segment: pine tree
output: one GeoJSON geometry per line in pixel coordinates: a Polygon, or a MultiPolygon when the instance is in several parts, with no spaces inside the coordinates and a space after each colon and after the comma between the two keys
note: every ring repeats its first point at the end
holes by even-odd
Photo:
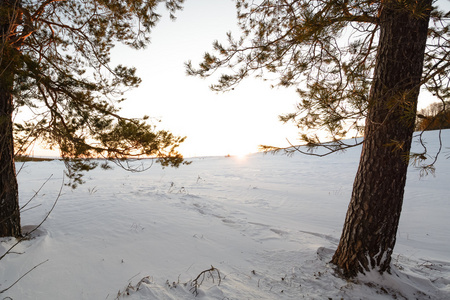
{"type": "Polygon", "coordinates": [[[134,68],[120,65],[111,67],[110,60],[111,50],[118,42],[136,49],[144,48],[149,42],[150,31],[160,17],[155,11],[159,4],[165,4],[172,18],[174,12],[180,9],[184,0],[119,0],[115,1],[97,0],[93,1],[23,0],[0,0],[0,222],[0,236],[21,236],[17,183],[14,162],[14,156],[25,152],[30,145],[37,142],[59,149],[68,166],[68,174],[74,184],[81,182],[80,172],[95,167],[96,163],[86,159],[101,157],[116,161],[141,156],[157,157],[163,166],[177,166],[183,163],[183,157],[175,150],[184,139],[164,130],[158,130],[145,118],[126,118],[119,115],[118,104],[124,100],[123,93],[128,89],[137,87],[140,82],[134,68]],[[16,114],[20,111],[31,112],[34,117],[18,123],[16,114]]]}
{"type": "MultiPolygon", "coordinates": [[[[258,1],[236,0],[238,20],[243,35],[237,39],[228,33],[228,46],[214,41],[214,52],[205,54],[203,62],[195,69],[190,61],[186,65],[188,74],[207,78],[220,68],[225,70],[211,89],[221,91],[230,90],[248,76],[253,75],[276,81],[274,85],[297,88],[300,99],[295,112],[280,116],[282,122],[292,121],[300,128],[302,141],[313,149],[323,145],[330,153],[352,147],[360,143],[347,144],[342,141],[343,137],[364,135],[361,159],[354,183],[352,195],[339,245],[332,260],[343,277],[352,277],[375,268],[381,273],[389,271],[403,199],[408,162],[426,158],[426,153],[410,153],[419,92],[423,86],[441,99],[449,99],[449,31],[448,18],[450,14],[439,11],[430,0],[355,1],[351,0],[268,0],[258,1]],[[328,132],[329,141],[325,146],[314,132],[328,132]]],[[[298,147],[283,149],[265,146],[264,150],[303,151],[298,147]]],[[[433,166],[423,164],[425,169],[433,166]]]]}

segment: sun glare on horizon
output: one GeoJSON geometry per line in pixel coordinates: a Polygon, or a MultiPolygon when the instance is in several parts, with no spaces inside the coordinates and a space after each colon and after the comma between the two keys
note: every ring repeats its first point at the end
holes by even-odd
{"type": "Polygon", "coordinates": [[[240,153],[236,154],[233,156],[240,160],[242,160],[246,159],[246,158],[249,153],[240,153]]]}
{"type": "Polygon", "coordinates": [[[239,149],[241,150],[232,151],[229,156],[232,157],[233,157],[239,160],[244,160],[250,155],[257,151],[253,151],[253,152],[248,149],[239,149]]]}

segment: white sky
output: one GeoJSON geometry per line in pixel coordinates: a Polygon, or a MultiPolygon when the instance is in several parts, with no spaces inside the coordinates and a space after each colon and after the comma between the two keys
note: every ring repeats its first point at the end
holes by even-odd
{"type": "Polygon", "coordinates": [[[177,135],[188,136],[180,149],[184,156],[243,154],[257,151],[258,145],[265,144],[287,146],[286,137],[294,143],[297,137],[297,130],[292,124],[284,125],[278,121],[278,114],[292,112],[298,98],[294,89],[271,89],[270,84],[253,78],[245,81],[233,91],[226,93],[217,93],[210,90],[209,86],[213,81],[187,76],[183,63],[192,60],[195,66],[200,62],[204,52],[211,50],[213,40],[226,41],[226,32],[231,31],[237,34],[235,2],[228,0],[192,0],[186,1],[184,10],[177,13],[177,19],[174,23],[166,16],[155,27],[151,36],[151,43],[145,51],[135,51],[120,47],[120,54],[112,61],[137,67],[139,76],[143,79],[141,87],[126,94],[128,101],[123,103],[123,113],[128,116],[138,117],[144,114],[161,119],[160,129],[167,129],[177,135]]]}
{"type": "Polygon", "coordinates": [[[120,64],[137,67],[138,74],[143,80],[140,87],[125,94],[128,100],[122,103],[122,115],[130,117],[141,117],[145,115],[162,120],[158,125],[158,129],[166,129],[176,135],[188,137],[179,150],[185,157],[213,155],[240,155],[257,151],[259,145],[289,146],[287,140],[296,144],[298,135],[297,128],[292,124],[283,124],[278,121],[278,115],[294,111],[298,97],[294,88],[288,89],[278,88],[272,89],[269,82],[265,82],[260,79],[249,78],[233,91],[225,93],[217,93],[210,90],[209,85],[215,81],[186,76],[184,63],[191,59],[195,67],[201,60],[204,52],[212,50],[212,41],[217,40],[226,44],[226,32],[231,31],[236,36],[240,35],[236,23],[236,12],[234,0],[187,0],[182,11],[178,12],[176,22],[171,21],[166,14],[156,26],[151,35],[151,44],[144,50],[135,51],[124,46],[118,46],[114,51],[111,65],[120,64]]]}

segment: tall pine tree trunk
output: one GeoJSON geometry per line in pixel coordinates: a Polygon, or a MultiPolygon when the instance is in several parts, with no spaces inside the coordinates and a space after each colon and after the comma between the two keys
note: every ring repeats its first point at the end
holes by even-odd
{"type": "Polygon", "coordinates": [[[405,1],[388,0],[383,2],[380,17],[380,35],[372,88],[369,97],[369,110],[365,127],[365,140],[362,150],[359,166],[354,183],[352,195],[339,245],[331,261],[340,268],[344,276],[351,277],[369,270],[375,269],[382,273],[390,270],[391,255],[395,244],[398,225],[401,211],[408,164],[408,154],[410,150],[422,72],[427,35],[431,0],[405,1]],[[418,5],[417,9],[413,13],[413,5],[418,5]]]}
{"type": "Polygon", "coordinates": [[[18,197],[18,189],[14,161],[14,152],[12,130],[12,95],[6,91],[3,86],[0,86],[0,237],[11,236],[18,237],[21,235],[20,216],[18,197]]]}
{"type": "Polygon", "coordinates": [[[14,27],[13,23],[17,15],[15,8],[18,2],[9,0],[2,0],[0,3],[0,93],[0,237],[11,236],[17,237],[21,236],[20,215],[18,196],[18,188],[14,160],[13,125],[12,119],[13,109],[13,99],[12,95],[15,69],[17,66],[17,59],[18,50],[10,46],[10,39],[14,27]]]}

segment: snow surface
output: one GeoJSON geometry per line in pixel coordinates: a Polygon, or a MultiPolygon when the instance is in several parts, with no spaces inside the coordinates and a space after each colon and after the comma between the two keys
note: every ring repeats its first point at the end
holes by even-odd
{"type": "MultiPolygon", "coordinates": [[[[333,268],[329,263],[340,236],[359,158],[360,148],[322,158],[297,154],[293,156],[253,154],[244,158],[230,157],[192,158],[193,164],[177,169],[162,169],[158,164],[144,173],[130,173],[116,167],[108,172],[99,168],[86,174],[87,183],[74,190],[65,187],[54,210],[30,240],[23,241],[0,261],[0,290],[5,289],[30,270],[19,282],[0,295],[1,299],[263,299],[450,299],[450,199],[449,195],[450,173],[450,129],[442,132],[444,145],[435,176],[420,177],[417,169],[409,169],[403,210],[392,262],[392,273],[381,276],[374,271],[347,282],[335,276],[333,268]],[[194,285],[196,277],[213,266],[212,271],[203,273],[194,285]]],[[[49,176],[54,175],[26,208],[33,208],[22,212],[22,223],[28,230],[45,218],[57,197],[62,183],[64,166],[60,161],[26,163],[18,174],[22,204],[29,200],[49,176]]],[[[428,132],[425,137],[431,152],[436,150],[438,132],[428,132]]],[[[0,256],[15,243],[15,239],[3,238],[0,244],[0,256]]]]}

